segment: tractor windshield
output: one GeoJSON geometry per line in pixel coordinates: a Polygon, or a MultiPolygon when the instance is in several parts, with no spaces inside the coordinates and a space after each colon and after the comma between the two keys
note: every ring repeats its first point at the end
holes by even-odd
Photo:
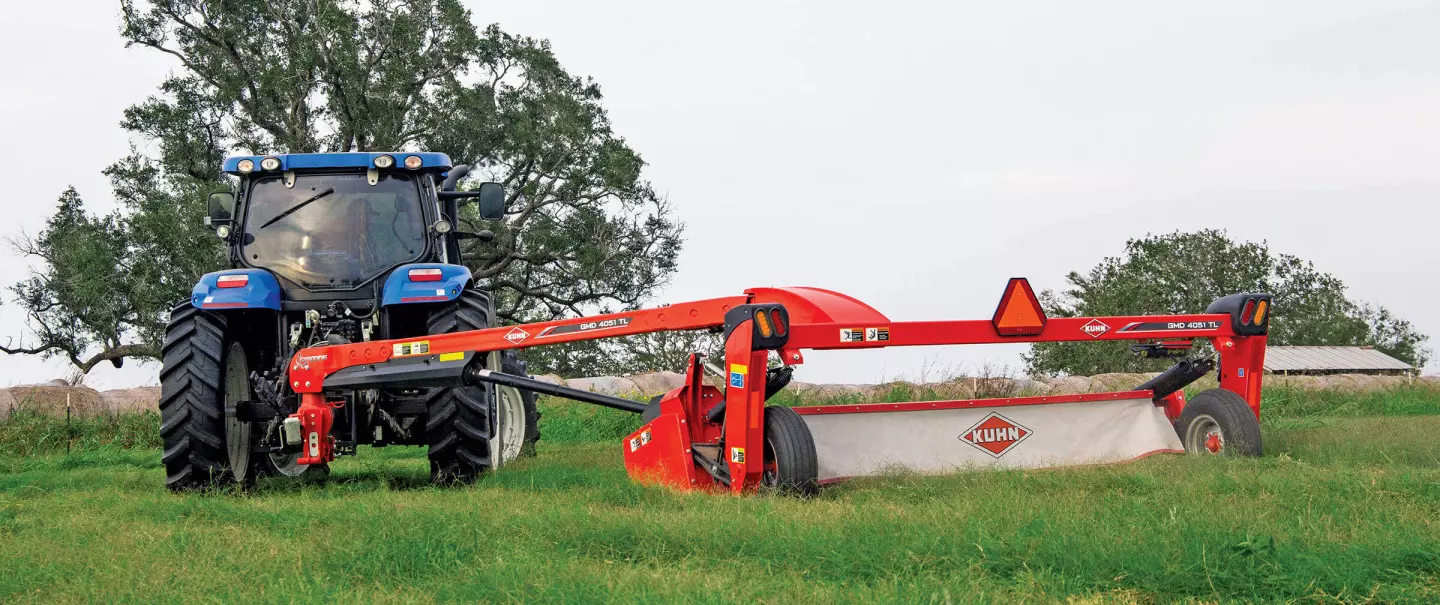
{"type": "Polygon", "coordinates": [[[370,185],[364,173],[296,175],[293,187],[287,187],[280,176],[256,178],[247,197],[242,252],[249,265],[270,269],[279,275],[308,289],[348,289],[357,287],[394,266],[418,259],[425,247],[426,229],[417,187],[411,176],[403,173],[383,174],[377,184],[370,185]]]}

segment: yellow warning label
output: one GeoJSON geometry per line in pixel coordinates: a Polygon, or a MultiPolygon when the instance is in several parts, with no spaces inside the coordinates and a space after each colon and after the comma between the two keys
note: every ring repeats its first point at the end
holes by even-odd
{"type": "Polygon", "coordinates": [[[731,372],[741,374],[743,375],[748,373],[748,366],[739,364],[731,364],[730,369],[731,372]]]}
{"type": "Polygon", "coordinates": [[[444,362],[451,361],[464,360],[464,352],[453,352],[451,353],[443,353],[439,355],[439,361],[444,362]]]}
{"type": "Polygon", "coordinates": [[[398,357],[427,354],[430,349],[428,340],[423,341],[417,341],[394,344],[393,346],[392,356],[398,357]]]}
{"type": "Polygon", "coordinates": [[[745,463],[745,449],[736,447],[731,449],[731,461],[735,463],[745,463]]]}

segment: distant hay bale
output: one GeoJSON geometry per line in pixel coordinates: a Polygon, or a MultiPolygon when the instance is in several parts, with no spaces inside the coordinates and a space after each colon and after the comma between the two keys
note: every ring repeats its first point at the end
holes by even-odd
{"type": "Polygon", "coordinates": [[[98,417],[109,413],[103,398],[96,390],[81,386],[59,386],[51,384],[43,385],[25,385],[9,388],[9,393],[16,402],[14,409],[30,410],[47,416],[63,418],[66,414],[67,394],[75,416],[89,418],[98,417]]]}

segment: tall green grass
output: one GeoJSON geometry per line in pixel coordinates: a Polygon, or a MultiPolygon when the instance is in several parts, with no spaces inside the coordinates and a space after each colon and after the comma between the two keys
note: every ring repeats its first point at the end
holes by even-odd
{"type": "MultiPolygon", "coordinates": [[[[163,492],[156,454],[135,450],[11,460],[0,481],[0,602],[605,602],[928,603],[961,602],[1435,602],[1440,599],[1440,470],[1425,458],[1434,446],[1410,438],[1440,429],[1440,416],[1403,419],[1429,428],[1398,441],[1366,440],[1390,448],[1391,463],[1356,449],[1335,451],[1303,434],[1269,433],[1267,439],[1292,443],[1292,454],[1237,460],[1166,456],[1118,466],[1023,472],[977,472],[938,477],[896,475],[853,481],[828,488],[813,500],[684,493],[629,482],[614,443],[542,445],[540,454],[464,488],[426,488],[424,450],[392,448],[338,461],[328,484],[300,486],[268,480],[251,492],[178,496],[163,492]]],[[[1360,419],[1337,419],[1336,431],[1360,419]]]]}

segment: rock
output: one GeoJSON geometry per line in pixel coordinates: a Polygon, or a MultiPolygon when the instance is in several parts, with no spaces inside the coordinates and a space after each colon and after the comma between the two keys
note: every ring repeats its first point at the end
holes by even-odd
{"type": "Polygon", "coordinates": [[[1091,391],[1121,391],[1132,390],[1147,380],[1143,374],[1119,373],[1107,373],[1092,376],[1091,391]]]}
{"type": "Polygon", "coordinates": [[[103,391],[100,395],[108,412],[112,414],[151,411],[158,411],[158,406],[160,395],[160,387],[155,386],[129,388],[103,391]]]}
{"type": "Polygon", "coordinates": [[[662,394],[684,386],[685,380],[684,375],[674,372],[662,371],[637,375],[630,378],[642,394],[649,395],[662,394]]]}
{"type": "Polygon", "coordinates": [[[1089,377],[1079,376],[1067,376],[1067,377],[1052,379],[1048,381],[1051,388],[1050,394],[1058,395],[1067,394],[1081,394],[1091,392],[1092,386],[1092,381],[1089,377]]]}
{"type": "Polygon", "coordinates": [[[63,418],[66,414],[67,394],[74,414],[79,417],[94,417],[107,414],[106,406],[99,392],[86,387],[58,386],[46,384],[44,385],[22,385],[9,389],[9,393],[16,401],[15,409],[34,410],[46,415],[63,418]]]}
{"type": "Polygon", "coordinates": [[[532,376],[533,379],[555,385],[563,385],[565,381],[559,375],[553,374],[544,374],[536,376],[532,376]]]}
{"type": "Polygon", "coordinates": [[[1051,386],[1047,383],[1042,381],[1029,378],[1021,378],[1016,380],[1017,392],[1017,396],[1042,396],[1051,393],[1051,386]]]}
{"type": "Polygon", "coordinates": [[[564,386],[577,389],[615,396],[635,395],[640,393],[639,387],[630,379],[618,377],[590,377],[566,380],[564,386]]]}

